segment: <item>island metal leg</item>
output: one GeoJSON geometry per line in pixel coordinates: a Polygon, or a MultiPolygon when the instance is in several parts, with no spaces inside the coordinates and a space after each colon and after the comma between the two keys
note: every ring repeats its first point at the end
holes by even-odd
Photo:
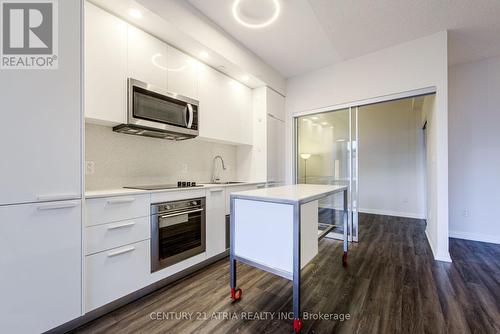
{"type": "Polygon", "coordinates": [[[241,300],[242,290],[239,288],[237,288],[236,261],[234,254],[234,250],[235,222],[234,224],[235,216],[235,211],[234,213],[235,205],[235,201],[233,197],[230,200],[230,278],[231,298],[235,301],[241,300]]]}
{"type": "Polygon", "coordinates": [[[348,264],[347,260],[348,256],[348,193],[347,189],[342,193],[344,194],[343,199],[343,250],[342,263],[345,268],[348,264]]]}
{"type": "Polygon", "coordinates": [[[303,324],[301,316],[300,307],[300,282],[301,260],[301,227],[300,223],[301,215],[300,204],[294,204],[293,223],[293,311],[294,315],[293,328],[296,333],[300,332],[303,324]]]}

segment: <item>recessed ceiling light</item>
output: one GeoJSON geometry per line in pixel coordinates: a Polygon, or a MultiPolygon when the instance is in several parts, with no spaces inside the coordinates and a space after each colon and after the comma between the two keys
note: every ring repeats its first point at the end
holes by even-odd
{"type": "Polygon", "coordinates": [[[318,117],[315,116],[311,118],[314,120],[318,120],[318,117]]]}
{"type": "Polygon", "coordinates": [[[305,122],[308,121],[310,120],[306,118],[305,118],[301,120],[305,122]]]}
{"type": "Polygon", "coordinates": [[[320,123],[325,126],[328,125],[328,124],[329,123],[325,122],[320,123]]]}
{"type": "Polygon", "coordinates": [[[280,4],[278,0],[270,0],[274,5],[274,11],[271,17],[267,20],[263,22],[259,23],[251,23],[246,21],[241,18],[240,13],[240,5],[243,0],[234,0],[232,8],[232,12],[233,16],[237,22],[246,27],[256,29],[265,27],[273,23],[278,17],[281,11],[280,4]]]}
{"type": "Polygon", "coordinates": [[[209,57],[209,56],[208,52],[204,51],[201,51],[199,54],[200,58],[205,59],[209,57]]]}
{"type": "Polygon", "coordinates": [[[242,81],[246,82],[250,79],[248,75],[243,75],[241,78],[242,81]]]}
{"type": "Polygon", "coordinates": [[[142,18],[142,14],[139,10],[134,8],[130,8],[128,11],[129,15],[134,18],[137,19],[138,19],[142,18]]]}

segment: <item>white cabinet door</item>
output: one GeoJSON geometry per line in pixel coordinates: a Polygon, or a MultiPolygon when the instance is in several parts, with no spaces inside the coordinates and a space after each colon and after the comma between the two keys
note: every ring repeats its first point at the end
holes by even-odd
{"type": "Polygon", "coordinates": [[[128,76],[135,79],[145,82],[163,89],[167,89],[167,44],[149,34],[131,25],[128,25],[128,36],[127,41],[128,57],[128,76]]]}
{"type": "Polygon", "coordinates": [[[204,64],[200,64],[198,80],[200,107],[200,137],[222,141],[235,144],[252,144],[252,111],[251,90],[245,86],[204,64]]]}
{"type": "Polygon", "coordinates": [[[0,133],[0,205],[32,202],[57,199],[73,199],[81,197],[81,125],[82,114],[81,105],[82,101],[81,90],[81,31],[80,19],[81,13],[79,1],[66,1],[60,5],[59,36],[59,48],[60,56],[58,69],[50,70],[0,70],[0,110],[2,126],[0,133]]]}
{"type": "Polygon", "coordinates": [[[285,179],[285,124],[284,122],[268,115],[267,118],[267,182],[283,183],[285,179]]]}
{"type": "Polygon", "coordinates": [[[236,143],[251,145],[253,144],[252,139],[253,120],[252,113],[252,93],[250,88],[232,79],[228,78],[228,84],[225,85],[225,94],[228,104],[228,118],[230,126],[231,136],[236,143]]]}
{"type": "Polygon", "coordinates": [[[198,62],[194,59],[173,47],[167,45],[167,59],[168,67],[167,65],[168,77],[168,90],[175,93],[195,99],[198,99],[198,87],[197,82],[198,78],[197,74],[198,70],[198,62]]]}
{"type": "Polygon", "coordinates": [[[285,119],[285,98],[281,95],[273,90],[269,88],[266,88],[267,102],[267,112],[272,115],[276,118],[284,121],[285,119]]]}
{"type": "Polygon", "coordinates": [[[112,249],[85,257],[86,279],[86,311],[88,312],[113,301],[142,288],[147,285],[151,267],[150,260],[150,241],[146,240],[140,242],[112,249]]]}
{"type": "Polygon", "coordinates": [[[113,125],[126,122],[127,72],[127,24],[123,21],[105,11],[86,1],[85,6],[85,117],[90,121],[101,124],[113,125]]]}
{"type": "Polygon", "coordinates": [[[0,333],[41,333],[60,325],[81,315],[81,213],[81,200],[59,202],[4,206],[0,207],[0,314],[0,333]]]}
{"type": "Polygon", "coordinates": [[[225,76],[221,73],[204,64],[200,63],[198,80],[199,84],[199,99],[200,103],[199,110],[199,127],[200,137],[211,139],[222,139],[230,137],[230,132],[231,125],[228,121],[228,109],[224,94],[223,88],[225,76]]]}
{"type": "Polygon", "coordinates": [[[207,210],[206,215],[206,250],[207,258],[214,256],[223,252],[226,250],[225,242],[226,238],[225,205],[225,201],[224,188],[209,188],[207,191],[207,199],[206,206],[207,210]]]}

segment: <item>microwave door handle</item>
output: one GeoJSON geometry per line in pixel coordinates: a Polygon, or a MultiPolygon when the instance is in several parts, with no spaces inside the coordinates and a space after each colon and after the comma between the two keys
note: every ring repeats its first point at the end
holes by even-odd
{"type": "Polygon", "coordinates": [[[189,113],[189,118],[187,123],[187,127],[189,130],[192,126],[193,121],[194,113],[192,105],[188,103],[187,105],[187,109],[189,113]]]}

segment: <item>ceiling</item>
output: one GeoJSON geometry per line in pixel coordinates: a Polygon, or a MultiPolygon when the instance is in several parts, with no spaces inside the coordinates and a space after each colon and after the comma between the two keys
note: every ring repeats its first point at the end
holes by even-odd
{"type": "MultiPolygon", "coordinates": [[[[287,78],[345,60],[353,58],[404,42],[445,30],[449,30],[449,63],[454,64],[500,55],[500,0],[376,0],[278,0],[281,4],[281,13],[277,20],[269,26],[258,29],[247,28],[236,22],[231,13],[233,0],[187,0],[201,12],[287,78]]],[[[270,14],[269,0],[241,0],[241,10],[257,20],[267,18],[270,14]]]]}

